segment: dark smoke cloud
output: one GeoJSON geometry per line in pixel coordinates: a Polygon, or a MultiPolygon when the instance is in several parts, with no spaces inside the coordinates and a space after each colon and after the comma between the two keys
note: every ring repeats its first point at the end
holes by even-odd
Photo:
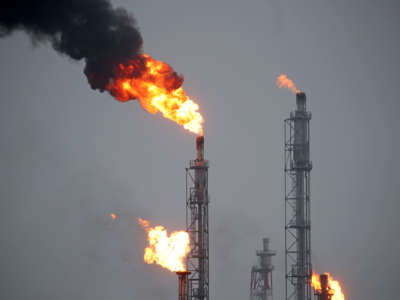
{"type": "Polygon", "coordinates": [[[64,54],[75,60],[84,60],[86,63],[84,71],[92,88],[103,90],[108,82],[113,76],[114,68],[117,64],[124,63],[138,56],[142,50],[142,37],[137,27],[135,19],[125,10],[121,8],[113,8],[108,0],[14,0],[3,2],[0,11],[0,37],[4,37],[16,30],[23,30],[31,36],[34,42],[50,42],[54,49],[60,53],[64,54]]]}

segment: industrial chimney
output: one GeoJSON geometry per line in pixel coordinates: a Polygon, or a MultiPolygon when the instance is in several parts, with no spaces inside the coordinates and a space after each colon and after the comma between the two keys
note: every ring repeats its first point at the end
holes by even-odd
{"type": "Polygon", "coordinates": [[[320,290],[316,290],[315,295],[316,295],[318,300],[331,300],[333,295],[331,291],[331,289],[329,285],[329,279],[328,274],[320,274],[319,277],[320,277],[319,280],[321,285],[321,289],[320,290]]]}
{"type": "Polygon", "coordinates": [[[296,92],[296,110],[290,114],[290,118],[284,120],[285,128],[284,144],[285,152],[285,241],[286,254],[285,258],[286,278],[286,299],[303,300],[311,300],[311,292],[310,281],[312,273],[311,260],[310,219],[310,173],[312,166],[310,159],[309,146],[310,137],[309,122],[311,118],[311,113],[306,111],[306,95],[302,92],[296,92]]]}
{"type": "Polygon", "coordinates": [[[188,300],[188,275],[191,273],[187,271],[179,271],[175,273],[178,275],[179,287],[179,300],[188,300]]]}
{"type": "Polygon", "coordinates": [[[209,201],[208,190],[208,161],[204,159],[204,136],[197,136],[196,141],[196,146],[197,152],[196,159],[190,161],[189,166],[186,170],[186,224],[190,239],[190,251],[187,257],[187,268],[191,273],[188,280],[189,286],[189,291],[188,300],[209,300],[209,238],[208,205],[209,201]]]}
{"type": "Polygon", "coordinates": [[[276,256],[276,251],[270,250],[269,245],[269,238],[263,238],[263,246],[262,250],[257,250],[256,253],[258,257],[258,264],[253,266],[251,270],[250,285],[250,300],[273,300],[272,277],[272,272],[274,268],[271,261],[272,256],[276,256]]]}

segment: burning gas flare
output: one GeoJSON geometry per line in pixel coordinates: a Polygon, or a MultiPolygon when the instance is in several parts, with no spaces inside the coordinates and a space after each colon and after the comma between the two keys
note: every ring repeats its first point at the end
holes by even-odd
{"type": "Polygon", "coordinates": [[[196,134],[201,135],[203,131],[202,126],[203,118],[199,111],[199,106],[187,96],[185,92],[181,86],[183,82],[183,77],[179,75],[167,64],[161,61],[156,60],[146,54],[142,54],[134,59],[128,64],[120,64],[115,71],[115,76],[105,88],[118,100],[124,102],[137,98],[144,109],[153,114],[160,112],[164,117],[173,121],[181,125],[186,129],[196,134]]]}
{"type": "Polygon", "coordinates": [[[184,259],[190,250],[189,243],[189,234],[185,231],[181,231],[173,232],[168,236],[167,230],[162,226],[150,227],[150,222],[139,218],[138,221],[141,226],[145,229],[148,234],[148,247],[145,248],[144,257],[144,261],[148,264],[156,263],[169,270],[174,272],[181,271],[185,271],[184,259]]]}
{"type": "Polygon", "coordinates": [[[108,90],[117,100],[124,101],[138,99],[143,107],[151,113],[161,112],[164,117],[174,121],[193,133],[201,134],[203,119],[198,111],[199,107],[194,101],[188,98],[182,88],[183,77],[177,74],[168,64],[154,59],[146,54],[142,54],[143,44],[143,39],[135,19],[129,12],[120,7],[113,7],[110,0],[79,0],[57,1],[27,0],[9,1],[2,6],[0,16],[0,39],[17,30],[22,30],[29,34],[35,43],[48,43],[58,52],[76,61],[84,60],[85,64],[84,72],[91,87],[101,91],[108,90]]]}
{"type": "Polygon", "coordinates": [[[287,77],[287,75],[283,74],[282,74],[277,77],[276,83],[279,88],[286,88],[293,92],[294,93],[298,93],[301,91],[299,90],[298,90],[292,80],[287,77]]]}
{"type": "MultiPolygon", "coordinates": [[[[331,300],[345,300],[344,294],[342,293],[340,283],[336,280],[333,279],[329,273],[324,273],[329,276],[328,277],[328,284],[330,288],[330,292],[332,296],[331,300]]],[[[312,281],[311,283],[314,290],[319,291],[321,290],[321,284],[319,274],[312,273],[312,281]]]]}

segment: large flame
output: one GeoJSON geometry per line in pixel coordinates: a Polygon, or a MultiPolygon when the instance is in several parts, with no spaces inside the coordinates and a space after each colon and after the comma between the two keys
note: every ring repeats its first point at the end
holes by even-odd
{"type": "Polygon", "coordinates": [[[279,88],[286,88],[293,92],[294,93],[298,93],[301,91],[299,90],[298,90],[292,80],[288,78],[286,74],[282,74],[277,77],[276,83],[279,88]]]}
{"type": "MultiPolygon", "coordinates": [[[[342,292],[340,284],[336,279],[335,281],[329,273],[325,273],[328,277],[328,284],[330,289],[330,293],[332,296],[331,300],[345,300],[344,294],[342,292]]],[[[317,291],[321,291],[321,284],[319,274],[312,273],[312,281],[311,283],[313,288],[317,291]]]]}
{"type": "Polygon", "coordinates": [[[203,118],[199,111],[199,106],[192,100],[188,97],[181,86],[183,82],[183,77],[179,75],[167,64],[161,61],[155,60],[145,53],[132,60],[129,64],[120,64],[115,71],[115,78],[107,85],[106,89],[118,100],[123,102],[135,99],[138,99],[144,109],[153,114],[161,112],[164,117],[173,121],[181,125],[186,129],[196,134],[201,135],[203,131],[202,128],[203,118]]]}
{"type": "Polygon", "coordinates": [[[168,236],[167,230],[162,226],[150,227],[150,222],[139,218],[138,221],[141,226],[148,232],[148,247],[145,248],[144,257],[144,261],[149,264],[156,263],[169,270],[174,272],[186,270],[184,260],[190,250],[189,241],[189,234],[185,231],[181,231],[173,232],[168,236]]]}

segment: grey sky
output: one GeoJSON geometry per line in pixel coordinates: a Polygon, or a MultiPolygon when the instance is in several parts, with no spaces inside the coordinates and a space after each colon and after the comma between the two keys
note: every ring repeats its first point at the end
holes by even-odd
{"type": "MultiPolygon", "coordinates": [[[[329,272],[343,283],[346,299],[396,298],[398,272],[400,268],[399,211],[398,187],[400,176],[398,131],[400,127],[398,90],[399,66],[399,6],[397,1],[350,1],[206,0],[202,1],[178,0],[114,1],[115,5],[123,5],[135,15],[143,35],[145,52],[168,63],[185,76],[184,88],[199,104],[205,119],[206,155],[210,161],[209,186],[211,201],[211,299],[248,299],[250,268],[255,261],[255,250],[263,236],[271,237],[271,247],[276,250],[274,279],[275,299],[284,299],[283,120],[295,106],[295,97],[288,91],[275,88],[275,77],[285,72],[308,97],[308,107],[312,113],[311,127],[312,239],[313,265],[317,272],[329,272]]],[[[48,46],[33,47],[25,34],[20,32],[0,41],[0,123],[0,164],[0,216],[1,264],[0,299],[177,299],[177,280],[174,273],[142,262],[145,234],[136,223],[136,217],[142,217],[173,230],[185,228],[185,187],[184,168],[195,155],[194,136],[162,117],[145,113],[137,102],[119,103],[106,94],[91,90],[83,73],[83,66],[57,54],[48,46]],[[108,216],[111,211],[119,216],[113,224],[108,216]]]]}

